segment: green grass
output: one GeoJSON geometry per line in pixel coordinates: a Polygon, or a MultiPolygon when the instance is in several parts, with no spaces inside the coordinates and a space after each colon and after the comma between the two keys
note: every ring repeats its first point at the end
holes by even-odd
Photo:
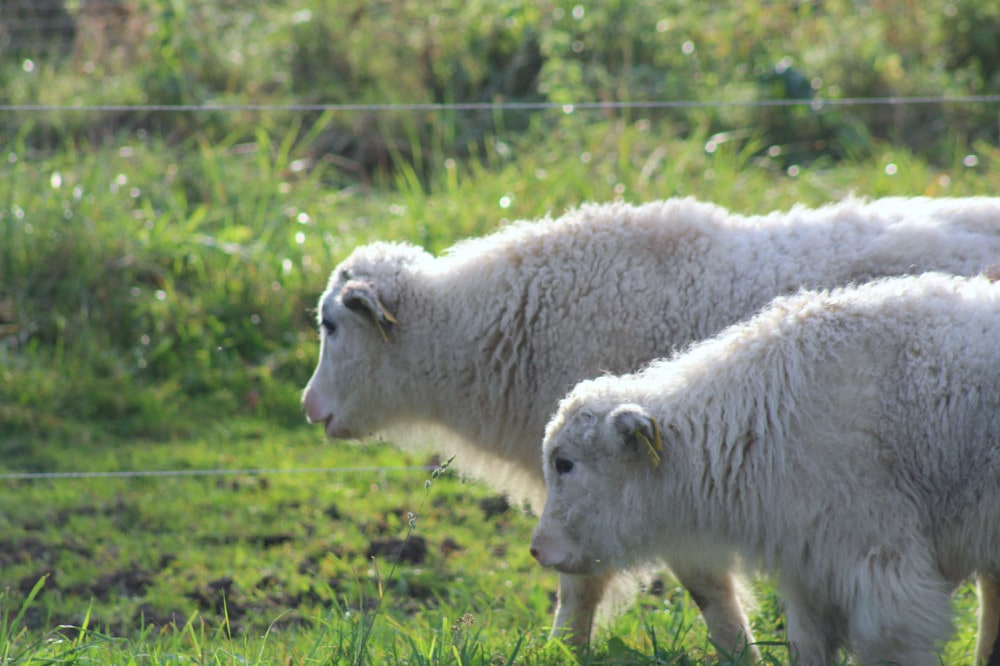
{"type": "MultiPolygon", "coordinates": [[[[525,546],[532,519],[475,484],[421,470],[283,473],[279,470],[416,465],[432,461],[404,455],[387,446],[349,447],[319,444],[316,433],[278,428],[252,420],[239,420],[205,438],[122,449],[104,459],[93,459],[68,441],[51,443],[75,471],[129,469],[252,469],[277,465],[279,471],[211,477],[98,478],[6,481],[15,492],[5,493],[0,507],[4,577],[10,582],[1,604],[10,623],[3,645],[10,655],[59,656],[71,645],[101,662],[118,663],[118,655],[179,653],[213,662],[230,653],[267,661],[305,658],[313,649],[317,662],[352,660],[362,642],[372,663],[416,658],[437,663],[479,663],[516,652],[544,664],[565,659],[566,649],[546,642],[553,577],[533,564],[525,546]],[[422,544],[396,561],[397,544],[408,535],[422,544]],[[454,659],[455,650],[483,657],[454,659]]],[[[642,597],[652,615],[671,619],[656,632],[683,631],[682,640],[705,643],[696,615],[678,588],[642,597]]],[[[641,639],[646,629],[635,616],[628,631],[641,639]]],[[[606,647],[622,653],[625,644],[606,647]]]]}
{"type": "MultiPolygon", "coordinates": [[[[303,421],[299,398],[318,351],[312,310],[330,269],[356,245],[375,239],[408,240],[438,252],[461,238],[487,233],[509,220],[553,214],[583,202],[693,195],[748,213],[848,196],[996,194],[1000,189],[996,104],[905,107],[767,108],[740,106],[672,110],[439,112],[143,111],[0,111],[0,472],[9,474],[146,470],[266,470],[236,474],[0,480],[0,663],[412,663],[427,664],[692,663],[714,653],[695,608],[671,579],[662,577],[582,655],[548,639],[556,577],[534,565],[525,546],[534,520],[475,482],[423,470],[440,462],[432,453],[401,453],[388,443],[361,446],[325,441],[303,421]],[[396,562],[397,545],[409,534],[426,548],[396,562]]],[[[834,1],[781,8],[755,1],[718,9],[681,3],[609,2],[574,11],[577,3],[466,2],[416,3],[258,3],[152,0],[131,5],[120,24],[67,3],[81,31],[62,51],[52,39],[2,42],[0,88],[13,104],[244,104],[691,99],[695,100],[995,93],[1000,79],[991,29],[1000,19],[990,3],[884,3],[876,10],[834,1]],[[905,4],[909,23],[894,19],[905,4]]],[[[770,663],[784,663],[781,604],[765,581],[756,581],[753,619],[770,663]]],[[[957,630],[945,653],[946,663],[967,660],[974,638],[974,593],[966,586],[956,598],[957,630]]]]}

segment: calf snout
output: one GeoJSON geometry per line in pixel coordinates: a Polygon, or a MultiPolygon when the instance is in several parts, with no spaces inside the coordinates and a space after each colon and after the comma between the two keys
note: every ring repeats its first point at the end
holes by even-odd
{"type": "Polygon", "coordinates": [[[312,424],[322,423],[328,420],[331,415],[330,411],[324,407],[316,392],[307,387],[303,394],[302,401],[308,422],[312,424]]]}
{"type": "Polygon", "coordinates": [[[529,552],[542,566],[551,567],[559,565],[565,562],[569,559],[569,550],[559,539],[547,534],[541,533],[536,530],[532,538],[529,552]]]}

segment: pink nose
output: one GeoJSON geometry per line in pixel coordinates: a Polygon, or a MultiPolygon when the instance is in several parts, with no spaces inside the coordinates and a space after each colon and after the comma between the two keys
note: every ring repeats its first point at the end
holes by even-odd
{"type": "Polygon", "coordinates": [[[533,558],[541,565],[546,567],[555,566],[571,560],[571,553],[568,542],[558,537],[549,536],[540,532],[536,532],[531,539],[529,546],[529,551],[533,558]]]}
{"type": "Polygon", "coordinates": [[[315,424],[325,421],[328,416],[323,410],[315,393],[307,389],[304,393],[302,400],[306,413],[307,420],[311,423],[315,424]]]}

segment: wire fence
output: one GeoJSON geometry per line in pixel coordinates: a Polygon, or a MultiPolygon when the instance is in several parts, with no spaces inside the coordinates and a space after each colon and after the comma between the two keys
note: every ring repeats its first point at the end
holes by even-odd
{"type": "MultiPolygon", "coordinates": [[[[837,107],[896,107],[942,105],[1000,104],[1000,94],[945,96],[890,96],[834,98],[812,97],[792,99],[713,99],[703,100],[681,99],[605,101],[582,100],[576,102],[522,101],[435,103],[243,104],[208,103],[202,104],[0,104],[1,114],[96,113],[137,114],[164,113],[188,114],[218,112],[300,113],[429,113],[527,111],[557,111],[567,114],[582,111],[668,110],[699,109],[807,107],[815,111],[837,107]]],[[[0,472],[0,481],[48,481],[78,479],[112,479],[190,477],[334,474],[369,474],[434,470],[432,465],[393,466],[150,470],[39,472],[0,472]]],[[[45,29],[63,26],[66,20],[62,16],[44,20],[34,17],[30,28],[45,29]]],[[[7,30],[21,29],[26,22],[8,22],[7,30]]]]}
{"type": "Polygon", "coordinates": [[[0,481],[42,481],[71,479],[148,478],[191,477],[258,476],[272,475],[345,474],[368,474],[418,471],[431,472],[438,468],[432,465],[412,465],[410,466],[370,466],[336,467],[284,468],[210,469],[166,470],[146,470],[51,472],[22,472],[0,473],[0,481]]]}
{"type": "MultiPolygon", "coordinates": [[[[959,104],[1000,104],[1000,94],[953,96],[892,96],[870,97],[785,99],[742,99],[623,101],[582,101],[570,103],[541,101],[525,102],[502,102],[339,104],[106,104],[0,104],[0,114],[64,113],[178,113],[189,114],[203,112],[313,113],[317,112],[372,113],[390,112],[413,113],[439,112],[560,111],[567,114],[580,111],[649,110],[689,109],[808,107],[817,111],[829,107],[886,106],[890,107],[959,104]]],[[[0,472],[0,481],[55,481],[81,479],[114,479],[294,475],[370,474],[432,471],[436,467],[427,465],[403,465],[399,466],[375,466],[215,469],[88,471],[42,472],[0,472]]]]}
{"type": "Polygon", "coordinates": [[[76,112],[141,113],[171,112],[176,113],[254,111],[259,112],[429,112],[478,111],[531,111],[560,110],[567,114],[579,110],[662,110],[667,109],[808,107],[817,110],[827,107],[879,106],[911,106],[941,104],[1000,104],[1000,94],[953,96],[901,96],[786,99],[612,101],[544,102],[387,103],[375,104],[187,104],[170,105],[150,104],[30,104],[24,105],[0,104],[0,113],[76,112]]]}

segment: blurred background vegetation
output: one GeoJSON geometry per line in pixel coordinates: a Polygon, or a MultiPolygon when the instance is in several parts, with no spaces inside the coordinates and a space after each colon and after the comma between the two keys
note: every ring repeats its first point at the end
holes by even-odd
{"type": "Polygon", "coordinates": [[[0,388],[2,422],[25,433],[57,419],[79,419],[135,434],[168,435],[185,427],[175,417],[182,404],[209,405],[208,411],[261,410],[289,421],[299,418],[295,395],[313,360],[310,308],[330,268],[352,245],[376,236],[406,238],[438,250],[459,237],[491,230],[502,217],[539,215],[587,200],[656,198],[692,192],[751,212],[798,199],[828,200],[852,190],[875,194],[870,177],[809,191],[780,191],[790,172],[838,173],[897,151],[928,181],[898,186],[903,193],[954,194],[947,171],[963,165],[983,172],[996,162],[999,125],[997,102],[820,104],[823,99],[978,96],[1000,92],[1000,5],[983,1],[831,0],[792,3],[613,0],[598,3],[444,0],[438,2],[166,0],[1,0],[0,5],[0,94],[3,141],[0,168],[0,388]],[[703,103],[664,108],[364,108],[368,105],[504,103],[658,102],[703,103]],[[757,106],[769,100],[814,100],[814,105],[757,106]],[[734,182],[759,177],[763,192],[734,182]],[[362,105],[345,111],[323,105],[362,105]]]}

